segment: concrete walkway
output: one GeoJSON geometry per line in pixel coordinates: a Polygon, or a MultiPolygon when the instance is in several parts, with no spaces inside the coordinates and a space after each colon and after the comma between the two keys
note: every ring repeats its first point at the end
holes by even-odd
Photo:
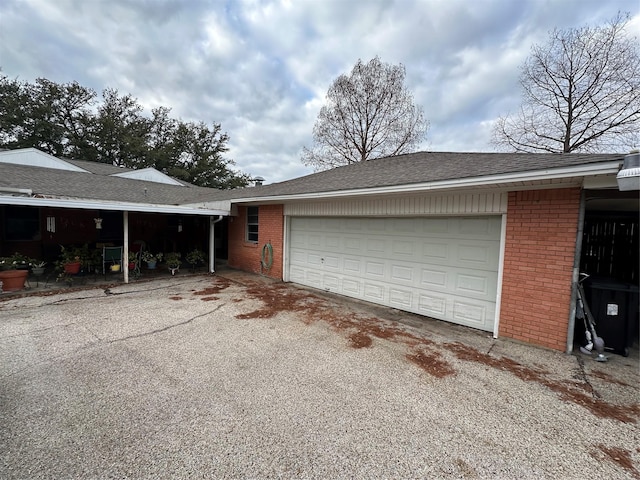
{"type": "Polygon", "coordinates": [[[570,356],[491,337],[485,333],[228,270],[215,275],[164,277],[152,281],[8,298],[0,303],[0,478],[537,478],[640,478],[640,421],[638,358],[613,355],[604,365],[581,355],[570,356]]]}

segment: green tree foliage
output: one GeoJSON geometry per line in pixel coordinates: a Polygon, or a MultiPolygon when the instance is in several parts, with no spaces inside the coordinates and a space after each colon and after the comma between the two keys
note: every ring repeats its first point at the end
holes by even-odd
{"type": "Polygon", "coordinates": [[[381,62],[380,58],[376,57],[365,64],[359,59],[349,75],[340,75],[331,86],[327,94],[327,104],[322,107],[313,129],[313,147],[303,149],[302,162],[319,170],[385,156],[397,155],[414,151],[425,137],[429,124],[424,118],[422,109],[414,104],[412,94],[403,86],[406,73],[404,65],[393,65],[381,62]]]}
{"type": "Polygon", "coordinates": [[[637,39],[627,36],[626,28],[630,17],[619,15],[604,26],[552,31],[546,44],[533,46],[530,55],[522,67],[520,78],[523,96],[522,105],[518,113],[501,117],[496,123],[493,141],[498,147],[510,150],[529,152],[551,152],[555,153],[612,151],[633,148],[640,138],[640,52],[637,39]]]}
{"type": "Polygon", "coordinates": [[[104,89],[101,102],[95,92],[74,82],[61,85],[39,77],[33,84],[11,79],[0,73],[0,148],[12,149],[34,147],[55,156],[106,163],[131,168],[153,167],[167,174],[196,185],[223,189],[247,186],[251,176],[232,170],[233,161],[222,156],[227,151],[228,135],[222,131],[220,123],[209,126],[203,122],[187,122],[170,117],[170,108],[160,107],[152,110],[150,117],[144,115],[143,108],[132,95],[122,95],[115,89],[104,89]]]}

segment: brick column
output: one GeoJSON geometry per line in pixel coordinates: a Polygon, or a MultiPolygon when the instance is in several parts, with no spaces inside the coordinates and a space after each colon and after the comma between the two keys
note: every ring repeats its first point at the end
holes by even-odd
{"type": "Polygon", "coordinates": [[[499,335],[559,350],[565,351],[570,310],[572,279],[579,214],[580,188],[544,190],[510,192],[508,202],[501,309],[499,335]]]}

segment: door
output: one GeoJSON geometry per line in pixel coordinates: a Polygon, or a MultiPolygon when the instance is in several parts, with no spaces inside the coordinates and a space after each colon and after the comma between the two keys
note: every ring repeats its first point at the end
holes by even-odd
{"type": "Polygon", "coordinates": [[[497,216],[476,217],[380,218],[292,217],[290,225],[289,260],[289,280],[296,283],[447,321],[492,332],[495,319],[499,259],[501,218],[497,216]]]}

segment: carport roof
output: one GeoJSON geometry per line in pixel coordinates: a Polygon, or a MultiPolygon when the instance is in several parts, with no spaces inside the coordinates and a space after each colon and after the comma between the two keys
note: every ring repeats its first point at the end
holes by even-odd
{"type": "Polygon", "coordinates": [[[589,154],[485,153],[420,152],[365,161],[316,173],[279,183],[215,193],[215,200],[234,200],[294,196],[338,192],[400,187],[409,192],[413,186],[441,183],[452,187],[473,184],[477,186],[483,184],[494,185],[500,178],[511,181],[522,181],[537,175],[551,175],[573,177],[603,174],[604,170],[616,170],[623,162],[624,154],[589,154]]]}
{"type": "Polygon", "coordinates": [[[89,162],[71,161],[73,165],[78,166],[88,171],[73,171],[9,163],[0,163],[0,203],[24,205],[45,205],[62,207],[141,211],[169,213],[174,212],[215,215],[229,213],[215,209],[207,209],[202,205],[215,190],[188,184],[174,185],[121,177],[113,175],[125,171],[117,167],[89,162]]]}

